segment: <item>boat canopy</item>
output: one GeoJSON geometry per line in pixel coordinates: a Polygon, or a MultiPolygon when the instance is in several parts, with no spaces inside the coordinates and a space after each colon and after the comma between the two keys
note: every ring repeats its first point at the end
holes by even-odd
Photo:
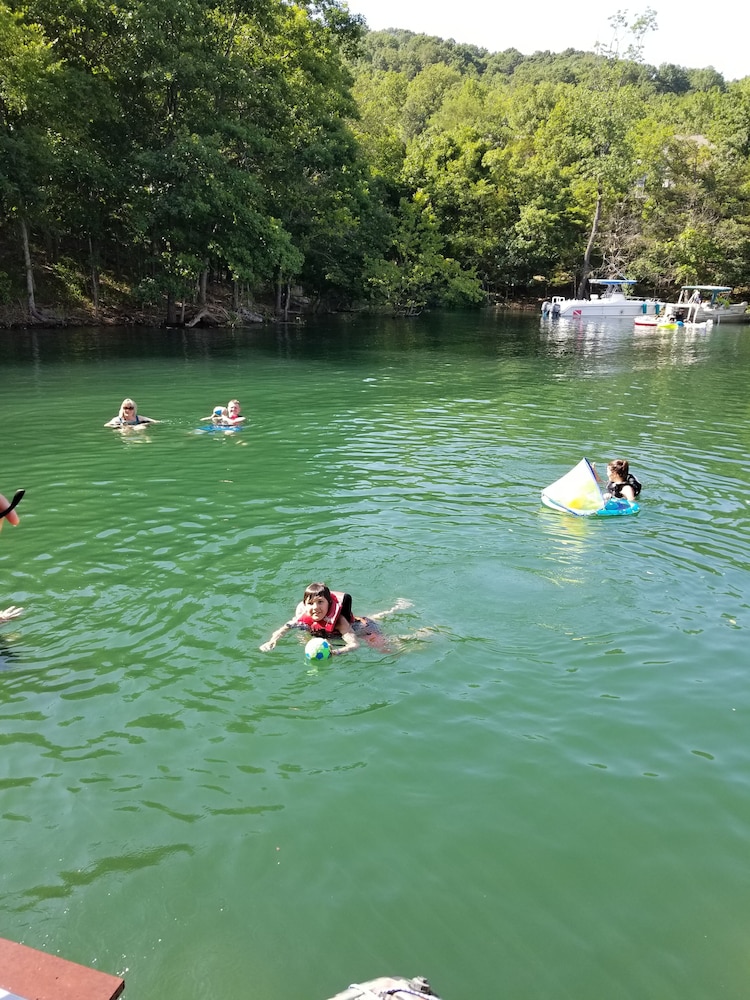
{"type": "Polygon", "coordinates": [[[563,476],[544,489],[541,494],[542,501],[546,506],[580,516],[595,514],[604,507],[604,499],[599,486],[595,470],[588,459],[584,458],[563,476]]]}
{"type": "Polygon", "coordinates": [[[610,286],[632,285],[637,283],[636,279],[613,279],[592,278],[588,279],[590,284],[596,284],[610,286]]]}
{"type": "Polygon", "coordinates": [[[702,285],[690,284],[681,286],[682,290],[692,290],[707,291],[719,293],[724,292],[732,292],[732,286],[706,285],[702,285]]]}

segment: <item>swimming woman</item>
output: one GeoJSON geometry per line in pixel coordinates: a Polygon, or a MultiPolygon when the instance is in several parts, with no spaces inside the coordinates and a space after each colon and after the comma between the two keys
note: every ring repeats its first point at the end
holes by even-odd
{"type": "Polygon", "coordinates": [[[122,403],[118,415],[114,417],[103,426],[108,427],[115,427],[138,426],[159,423],[160,421],[138,414],[135,402],[129,398],[125,398],[122,403]]]}

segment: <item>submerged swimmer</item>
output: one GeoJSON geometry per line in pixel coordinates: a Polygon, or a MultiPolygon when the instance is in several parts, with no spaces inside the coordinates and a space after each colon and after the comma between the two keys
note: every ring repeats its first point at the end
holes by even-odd
{"type": "Polygon", "coordinates": [[[339,637],[343,640],[344,647],[332,648],[332,655],[339,655],[359,647],[358,635],[374,646],[385,644],[378,621],[390,613],[410,606],[410,602],[400,598],[392,608],[369,617],[353,616],[351,594],[332,591],[323,582],[309,584],[304,593],[302,601],[297,605],[294,617],[275,631],[267,642],[260,646],[261,651],[268,651],[274,648],[279,638],[291,629],[300,629],[308,631],[313,635],[330,639],[339,637]]]}

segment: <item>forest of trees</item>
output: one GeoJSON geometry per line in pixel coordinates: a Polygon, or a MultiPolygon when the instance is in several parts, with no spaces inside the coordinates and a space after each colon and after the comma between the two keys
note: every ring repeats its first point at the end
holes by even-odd
{"type": "Polygon", "coordinates": [[[634,277],[649,291],[668,294],[683,282],[722,283],[745,291],[750,280],[750,77],[729,83],[712,68],[651,67],[639,59],[643,32],[655,28],[653,11],[630,24],[613,17],[621,44],[596,53],[497,52],[404,31],[371,32],[337,0],[0,0],[0,322],[46,322],[67,316],[98,321],[149,316],[174,324],[215,316],[218,302],[226,318],[259,313],[283,315],[291,308],[370,309],[407,314],[429,307],[466,307],[497,299],[531,299],[582,288],[588,273],[634,277]]]}

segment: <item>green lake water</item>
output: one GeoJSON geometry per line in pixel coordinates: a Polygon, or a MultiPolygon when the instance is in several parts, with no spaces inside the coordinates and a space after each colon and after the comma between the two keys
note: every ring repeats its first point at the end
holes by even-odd
{"type": "Polygon", "coordinates": [[[0,331],[1,491],[26,488],[19,525],[0,534],[0,606],[24,605],[24,616],[0,628],[0,935],[124,977],[128,1000],[255,998],[259,1000],[321,1000],[355,982],[383,975],[425,975],[444,1000],[482,997],[533,1000],[747,1000],[749,977],[750,694],[748,645],[750,578],[750,328],[726,325],[707,332],[635,331],[630,324],[543,325],[537,317],[430,315],[407,321],[341,320],[237,332],[132,330],[0,331]],[[314,668],[303,660],[303,637],[290,633],[268,654],[257,649],[291,613],[312,579],[352,592],[356,613],[370,615],[405,597],[413,604],[385,621],[392,649],[365,648],[314,668]],[[624,456],[644,485],[638,517],[576,519],[541,507],[540,490],[585,456],[599,464],[624,456]],[[239,434],[196,433],[200,418],[237,395],[249,422],[239,434]],[[162,425],[126,435],[103,427],[127,394],[162,425]]]}

